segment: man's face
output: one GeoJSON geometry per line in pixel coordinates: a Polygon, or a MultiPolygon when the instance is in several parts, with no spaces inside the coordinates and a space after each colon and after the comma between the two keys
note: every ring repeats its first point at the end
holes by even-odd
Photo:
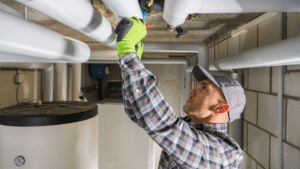
{"type": "Polygon", "coordinates": [[[191,117],[199,119],[203,119],[206,118],[212,114],[212,112],[211,112],[216,105],[218,105],[219,101],[221,98],[225,99],[225,98],[221,89],[217,86],[211,81],[211,80],[207,79],[206,80],[202,80],[199,84],[198,88],[197,88],[190,90],[190,97],[186,104],[183,108],[184,112],[188,114],[191,117]]]}

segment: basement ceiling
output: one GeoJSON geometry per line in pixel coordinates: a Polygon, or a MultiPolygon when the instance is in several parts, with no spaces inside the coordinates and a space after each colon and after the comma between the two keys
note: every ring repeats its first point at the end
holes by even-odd
{"type": "MultiPolygon", "coordinates": [[[[199,14],[193,19],[181,25],[184,31],[186,30],[189,32],[182,38],[176,38],[177,31],[171,32],[168,31],[165,22],[162,17],[162,11],[151,10],[147,16],[146,21],[147,25],[157,24],[158,25],[147,29],[147,36],[143,40],[143,42],[202,42],[208,45],[213,42],[213,34],[215,37],[216,43],[217,43],[224,38],[230,36],[230,32],[238,28],[262,15],[263,13],[252,13],[208,14],[199,14]]],[[[91,50],[111,50],[111,48],[61,23],[33,9],[28,8],[28,20],[59,33],[65,36],[73,38],[88,44],[91,50]]],[[[115,26],[118,24],[119,20],[105,4],[102,0],[94,0],[92,5],[97,9],[115,26]]],[[[1,0],[1,2],[17,9],[23,13],[24,6],[21,3],[9,0],[1,0]]],[[[145,58],[159,58],[153,53],[145,53],[145,58]]],[[[159,56],[164,58],[168,58],[170,53],[159,56]]],[[[153,5],[158,5],[162,3],[157,0],[153,5]]],[[[172,54],[172,56],[181,56],[183,54],[172,54]]],[[[196,54],[184,54],[185,56],[192,56],[196,54]]]]}

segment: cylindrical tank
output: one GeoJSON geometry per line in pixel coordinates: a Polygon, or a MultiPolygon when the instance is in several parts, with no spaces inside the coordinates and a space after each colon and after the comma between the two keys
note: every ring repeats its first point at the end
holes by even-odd
{"type": "Polygon", "coordinates": [[[98,169],[98,116],[97,105],[93,103],[81,102],[45,102],[39,105],[18,105],[0,109],[0,168],[3,169],[87,169],[98,169]]]}

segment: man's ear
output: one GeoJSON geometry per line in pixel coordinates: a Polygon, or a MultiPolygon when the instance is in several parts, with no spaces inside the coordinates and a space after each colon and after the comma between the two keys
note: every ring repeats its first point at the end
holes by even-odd
{"type": "Polygon", "coordinates": [[[230,108],[230,107],[229,103],[224,103],[224,104],[212,110],[214,113],[223,113],[227,112],[230,108]]]}

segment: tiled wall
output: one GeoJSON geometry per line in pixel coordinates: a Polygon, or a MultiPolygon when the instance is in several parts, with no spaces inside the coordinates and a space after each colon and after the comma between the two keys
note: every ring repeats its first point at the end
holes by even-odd
{"type": "MultiPolygon", "coordinates": [[[[278,101],[277,97],[278,87],[278,67],[262,67],[260,68],[253,68],[237,70],[243,72],[244,78],[244,87],[247,101],[243,116],[243,144],[244,160],[240,168],[249,169],[277,169],[277,129],[278,101]]],[[[283,66],[288,70],[284,75],[284,97],[283,104],[284,108],[283,127],[283,161],[284,169],[299,169],[300,167],[300,80],[300,65],[295,65],[291,66],[283,66]]],[[[277,42],[281,40],[283,31],[281,26],[279,14],[259,24],[252,27],[238,35],[224,40],[216,44],[216,58],[222,58],[248,50],[277,42]]],[[[300,13],[287,13],[287,38],[291,38],[299,35],[300,13]]],[[[213,46],[210,46],[210,60],[214,59],[213,46]]]]}

